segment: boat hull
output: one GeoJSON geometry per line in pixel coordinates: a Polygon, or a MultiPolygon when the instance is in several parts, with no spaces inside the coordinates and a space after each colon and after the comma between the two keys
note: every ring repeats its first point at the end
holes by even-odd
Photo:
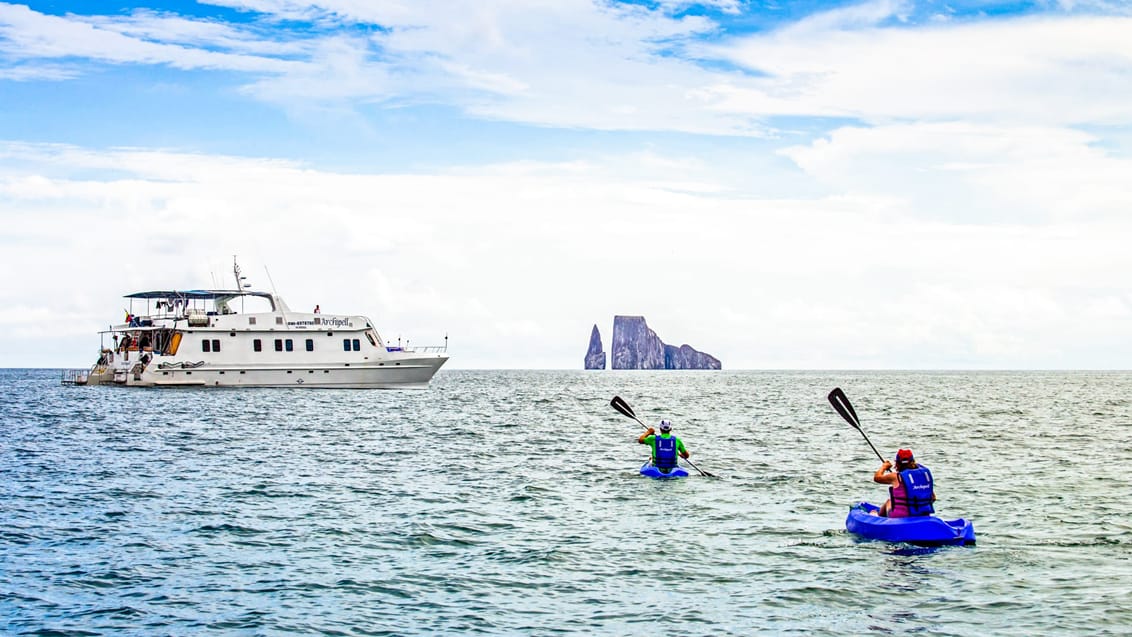
{"type": "Polygon", "coordinates": [[[108,370],[90,375],[91,384],[117,385],[135,387],[288,387],[311,388],[386,389],[426,389],[435,374],[447,360],[446,356],[436,355],[401,359],[395,363],[285,367],[226,365],[207,364],[198,366],[158,365],[150,364],[138,374],[135,370],[121,371],[108,370]]]}
{"type": "Polygon", "coordinates": [[[879,508],[869,502],[861,502],[851,506],[845,523],[847,531],[862,538],[892,542],[902,542],[920,546],[971,545],[975,544],[975,534],[972,522],[962,519],[946,521],[934,516],[895,518],[881,517],[875,514],[879,508]]]}
{"type": "Polygon", "coordinates": [[[662,472],[649,461],[640,468],[640,474],[647,477],[655,479],[675,479],[688,477],[689,473],[684,468],[677,466],[667,473],[662,472]]]}

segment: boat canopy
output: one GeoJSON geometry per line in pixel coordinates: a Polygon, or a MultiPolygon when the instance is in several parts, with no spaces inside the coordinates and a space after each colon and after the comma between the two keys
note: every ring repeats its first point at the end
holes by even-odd
{"type": "Polygon", "coordinates": [[[255,296],[270,299],[274,296],[270,293],[238,290],[181,290],[136,292],[125,296],[124,298],[139,299],[166,299],[175,298],[199,300],[210,300],[227,299],[240,296],[255,296]]]}
{"type": "Polygon", "coordinates": [[[136,292],[123,297],[132,300],[136,299],[157,300],[158,308],[164,302],[171,310],[175,304],[183,304],[187,306],[191,302],[206,302],[210,301],[215,304],[218,310],[226,309],[229,302],[233,299],[245,297],[255,297],[267,299],[274,311],[290,312],[288,308],[281,298],[271,293],[247,290],[157,290],[151,291],[136,292]]]}

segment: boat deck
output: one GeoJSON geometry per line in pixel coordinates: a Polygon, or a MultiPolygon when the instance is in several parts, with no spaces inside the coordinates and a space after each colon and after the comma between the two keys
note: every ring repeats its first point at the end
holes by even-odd
{"type": "Polygon", "coordinates": [[[87,385],[89,378],[89,369],[63,369],[61,372],[61,385],[87,385]]]}

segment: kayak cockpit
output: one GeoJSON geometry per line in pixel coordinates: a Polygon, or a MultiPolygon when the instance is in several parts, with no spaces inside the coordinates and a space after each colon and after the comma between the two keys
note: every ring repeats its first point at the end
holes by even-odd
{"type": "Polygon", "coordinates": [[[688,477],[689,475],[688,471],[682,467],[677,466],[666,472],[653,465],[651,461],[646,461],[639,471],[641,475],[655,479],[672,479],[688,477]]]}

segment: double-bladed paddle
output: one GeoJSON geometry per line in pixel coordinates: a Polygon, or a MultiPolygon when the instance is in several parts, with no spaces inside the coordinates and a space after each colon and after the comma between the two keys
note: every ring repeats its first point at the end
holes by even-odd
{"type": "MultiPolygon", "coordinates": [[[[610,403],[611,406],[620,413],[630,418],[635,420],[643,427],[647,430],[649,426],[636,416],[634,411],[628,403],[618,396],[614,396],[610,403]]],[[[702,470],[688,459],[683,457],[685,461],[703,476],[708,477],[716,477],[715,475],[702,470]]]]}
{"type": "Polygon", "coordinates": [[[859,419],[854,409],[842,390],[838,387],[833,389],[828,395],[828,399],[831,404],[840,415],[856,429],[860,432],[874,452],[882,462],[886,461],[869,439],[861,427],[859,419]]]}

